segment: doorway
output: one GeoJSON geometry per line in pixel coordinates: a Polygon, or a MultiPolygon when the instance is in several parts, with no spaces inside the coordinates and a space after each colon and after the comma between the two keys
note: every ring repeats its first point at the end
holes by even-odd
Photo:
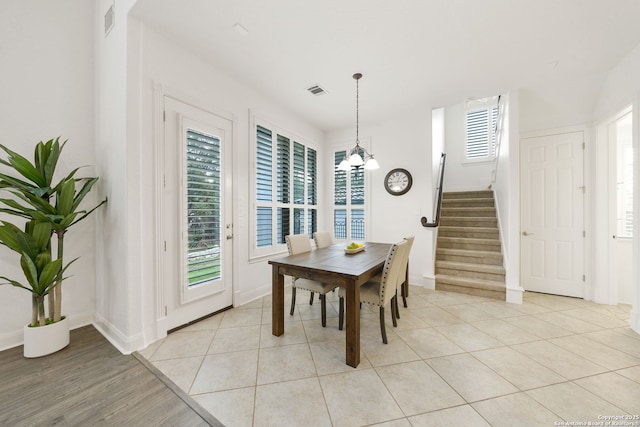
{"type": "Polygon", "coordinates": [[[584,167],[584,132],[578,131],[521,139],[521,282],[524,290],[584,298],[585,279],[584,268],[584,196],[585,190],[583,173],[584,167]]]}
{"type": "Polygon", "coordinates": [[[607,125],[607,135],[609,155],[609,183],[608,187],[609,203],[609,249],[609,283],[617,285],[611,290],[617,294],[613,302],[618,303],[631,304],[633,299],[633,215],[633,170],[634,166],[632,120],[632,110],[629,106],[611,120],[607,125]]]}
{"type": "Polygon", "coordinates": [[[164,114],[163,211],[162,215],[163,253],[162,268],[165,298],[166,328],[170,330],[232,305],[233,226],[232,221],[232,169],[233,121],[167,96],[164,96],[164,114]]]}

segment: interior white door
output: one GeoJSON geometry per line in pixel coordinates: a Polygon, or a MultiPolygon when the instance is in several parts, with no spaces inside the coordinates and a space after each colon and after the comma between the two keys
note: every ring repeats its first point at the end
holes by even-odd
{"type": "Polygon", "coordinates": [[[233,121],[165,96],[164,101],[165,132],[164,151],[163,233],[164,244],[163,277],[165,292],[167,331],[232,305],[232,171],[233,121]]]}
{"type": "Polygon", "coordinates": [[[572,132],[531,138],[521,139],[521,285],[526,290],[584,298],[584,196],[583,171],[584,155],[583,132],[572,132]]]}

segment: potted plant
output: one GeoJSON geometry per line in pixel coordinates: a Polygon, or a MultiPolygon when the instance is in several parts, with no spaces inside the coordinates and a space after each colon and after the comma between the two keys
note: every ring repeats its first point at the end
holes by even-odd
{"type": "Polygon", "coordinates": [[[0,187],[8,191],[14,197],[10,198],[0,198],[1,206],[0,211],[26,220],[25,231],[7,221],[3,221],[0,243],[19,253],[22,270],[28,283],[6,278],[7,283],[28,290],[33,294],[32,322],[25,329],[25,357],[36,357],[56,351],[68,344],[69,340],[68,322],[64,320],[61,310],[63,273],[71,263],[63,267],[64,251],[64,237],[69,228],[83,219],[104,203],[106,199],[88,211],[79,209],[79,205],[90,191],[98,178],[74,178],[80,168],[76,168],[54,185],[53,180],[58,160],[66,141],[61,144],[58,138],[44,142],[40,142],[35,146],[34,163],[0,144],[0,148],[8,154],[7,160],[0,159],[0,163],[9,167],[13,174],[0,173],[0,187]],[[66,338],[66,344],[59,348],[43,349],[49,353],[27,355],[27,334],[44,334],[37,329],[57,324],[66,338]],[[57,255],[55,260],[51,259],[52,238],[54,233],[57,238],[57,255]],[[48,296],[48,318],[45,313],[44,295],[48,296]],[[51,278],[51,272],[55,270],[56,274],[51,278]]]}
{"type": "Polygon", "coordinates": [[[45,318],[45,296],[49,294],[58,283],[58,278],[73,261],[63,268],[61,259],[51,259],[50,240],[52,233],[52,228],[50,224],[30,221],[25,225],[25,232],[9,222],[2,221],[0,228],[0,243],[20,254],[20,265],[26,279],[24,283],[4,276],[0,276],[7,283],[32,293],[32,310],[31,323],[25,326],[24,347],[24,357],[36,357],[56,351],[64,347],[69,343],[68,324],[66,318],[56,323],[54,328],[49,328],[46,332],[44,326],[55,323],[45,318]],[[51,332],[51,329],[60,330],[60,332],[51,332]]]}

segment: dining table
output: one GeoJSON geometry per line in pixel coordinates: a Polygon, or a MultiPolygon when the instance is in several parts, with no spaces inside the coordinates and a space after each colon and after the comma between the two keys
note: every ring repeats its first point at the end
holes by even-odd
{"type": "Polygon", "coordinates": [[[286,256],[268,261],[272,268],[272,334],[276,336],[284,335],[284,276],[290,276],[315,280],[320,282],[334,284],[345,288],[345,307],[346,329],[345,344],[346,364],[355,368],[360,362],[360,286],[376,275],[381,273],[391,245],[387,243],[365,242],[363,249],[355,253],[348,253],[345,249],[347,244],[341,243],[300,254],[286,256]]]}

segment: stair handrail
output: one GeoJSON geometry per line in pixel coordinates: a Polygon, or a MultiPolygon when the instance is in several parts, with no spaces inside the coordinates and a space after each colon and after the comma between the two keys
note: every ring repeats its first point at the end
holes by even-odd
{"type": "Polygon", "coordinates": [[[492,171],[492,179],[489,188],[492,189],[497,179],[497,176],[500,156],[499,155],[502,141],[503,127],[503,113],[501,103],[501,95],[499,95],[497,102],[497,117],[494,129],[494,134],[496,138],[496,142],[494,154],[494,168],[492,171]]]}
{"type": "Polygon", "coordinates": [[[421,219],[421,223],[423,227],[435,228],[439,226],[443,194],[443,186],[446,157],[446,153],[441,153],[441,156],[439,166],[439,172],[436,190],[435,192],[434,209],[434,222],[429,222],[427,218],[423,216],[421,219]]]}

